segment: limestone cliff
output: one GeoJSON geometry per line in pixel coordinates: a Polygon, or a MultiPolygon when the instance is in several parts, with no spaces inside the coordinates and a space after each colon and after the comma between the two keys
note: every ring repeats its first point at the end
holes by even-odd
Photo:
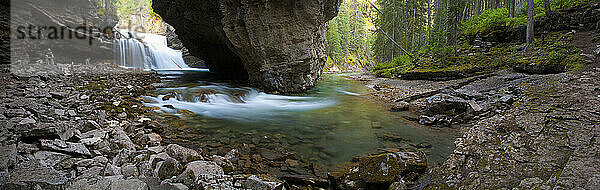
{"type": "Polygon", "coordinates": [[[253,0],[218,0],[214,1],[168,0],[153,0],[153,8],[164,20],[175,28],[178,36],[191,53],[206,61],[207,66],[213,71],[226,78],[248,80],[253,84],[263,88],[268,91],[276,91],[286,93],[300,92],[312,87],[316,84],[326,60],[325,23],[337,15],[340,0],[291,0],[275,1],[253,0]]]}

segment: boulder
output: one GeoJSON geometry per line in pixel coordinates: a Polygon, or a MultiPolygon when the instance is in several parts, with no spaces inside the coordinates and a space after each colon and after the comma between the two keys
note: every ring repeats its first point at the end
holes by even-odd
{"type": "Polygon", "coordinates": [[[61,153],[46,151],[41,151],[34,153],[34,155],[35,159],[39,160],[39,162],[43,165],[50,167],[52,167],[61,162],[69,158],[72,158],[69,155],[61,153]]]}
{"type": "Polygon", "coordinates": [[[29,168],[18,168],[12,171],[9,176],[5,184],[4,189],[35,189],[38,185],[42,189],[61,189],[69,181],[62,172],[58,171],[53,168],[49,167],[31,167],[29,168]]]}
{"type": "Polygon", "coordinates": [[[160,165],[158,169],[157,176],[161,179],[168,179],[179,174],[180,174],[181,168],[181,167],[180,163],[176,160],[172,158],[169,158],[160,164],[160,165]]]}
{"type": "Polygon", "coordinates": [[[283,182],[280,181],[276,179],[267,177],[268,176],[263,176],[251,175],[253,176],[248,177],[246,181],[243,185],[244,189],[265,190],[280,190],[285,189],[283,182]]]}
{"type": "Polygon", "coordinates": [[[53,140],[49,140],[41,139],[40,141],[42,149],[50,150],[55,151],[62,152],[78,156],[82,156],[91,157],[91,155],[90,151],[86,148],[84,144],[80,143],[75,143],[62,141],[57,139],[53,140]]]}
{"type": "Polygon", "coordinates": [[[467,101],[461,98],[453,96],[446,94],[437,94],[432,96],[427,99],[425,110],[426,114],[431,115],[436,115],[440,114],[449,115],[457,115],[469,111],[471,106],[467,101]]]}
{"type": "Polygon", "coordinates": [[[132,164],[129,164],[122,167],[121,172],[123,176],[125,179],[130,178],[134,178],[139,176],[139,172],[137,167],[136,166],[132,164]]]}
{"type": "Polygon", "coordinates": [[[326,28],[325,23],[337,15],[340,0],[334,0],[312,1],[308,0],[286,1],[245,1],[223,0],[216,1],[158,0],[153,0],[153,8],[164,20],[176,29],[175,31],[185,47],[189,49],[191,54],[205,60],[209,69],[223,77],[248,80],[252,83],[269,91],[275,91],[289,93],[304,91],[314,86],[320,76],[327,58],[326,45],[326,28]]]}
{"type": "Polygon", "coordinates": [[[390,110],[393,111],[397,112],[404,111],[408,111],[410,107],[410,103],[402,101],[403,102],[398,102],[394,104],[390,110]]]}
{"type": "Polygon", "coordinates": [[[126,180],[121,177],[123,176],[109,176],[111,177],[106,177],[95,180],[91,180],[83,179],[73,182],[70,186],[65,189],[69,190],[148,190],[149,188],[147,184],[142,181],[138,179],[132,179],[126,180]]]}
{"type": "Polygon", "coordinates": [[[378,188],[380,189],[387,188],[393,183],[402,180],[407,180],[411,181],[416,180],[418,176],[426,171],[427,165],[426,159],[424,153],[402,152],[397,152],[395,153],[389,153],[373,156],[360,157],[357,162],[349,164],[348,165],[328,174],[331,183],[334,189],[345,189],[378,188]]]}
{"type": "Polygon", "coordinates": [[[170,144],[165,149],[167,154],[171,157],[176,159],[182,163],[183,164],[189,163],[189,162],[203,159],[201,155],[196,151],[192,149],[186,148],[176,144],[170,144]]]}

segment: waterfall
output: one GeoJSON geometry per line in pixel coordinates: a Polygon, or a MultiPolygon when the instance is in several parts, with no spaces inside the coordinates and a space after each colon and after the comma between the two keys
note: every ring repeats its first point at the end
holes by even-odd
{"type": "Polygon", "coordinates": [[[184,70],[191,68],[185,64],[181,51],[174,50],[168,47],[166,37],[161,35],[144,33],[137,33],[133,34],[132,32],[125,30],[118,30],[121,34],[117,37],[113,46],[115,63],[116,64],[122,67],[131,68],[140,68],[145,70],[156,69],[179,70],[184,70]],[[125,38],[122,34],[127,34],[130,36],[125,38]]]}

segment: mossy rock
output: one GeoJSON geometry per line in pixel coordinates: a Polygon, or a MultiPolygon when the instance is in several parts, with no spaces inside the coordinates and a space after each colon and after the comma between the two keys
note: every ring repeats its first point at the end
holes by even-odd
{"type": "Polygon", "coordinates": [[[333,189],[387,189],[388,186],[394,182],[404,180],[413,181],[421,174],[426,171],[427,165],[426,157],[424,153],[403,152],[398,152],[394,153],[389,153],[372,156],[360,157],[357,162],[348,164],[333,172],[328,173],[333,189]]]}

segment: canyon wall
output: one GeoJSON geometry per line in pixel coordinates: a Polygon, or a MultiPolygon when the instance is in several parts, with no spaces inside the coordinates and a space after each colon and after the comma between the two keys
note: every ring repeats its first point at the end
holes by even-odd
{"type": "Polygon", "coordinates": [[[293,93],[305,91],[315,85],[322,72],[326,59],[326,30],[325,23],[337,15],[340,0],[284,0],[280,1],[246,0],[193,1],[188,0],[153,0],[153,8],[165,21],[174,27],[179,38],[192,54],[204,60],[211,71],[218,73],[222,78],[247,80],[252,84],[270,92],[293,93]]]}

